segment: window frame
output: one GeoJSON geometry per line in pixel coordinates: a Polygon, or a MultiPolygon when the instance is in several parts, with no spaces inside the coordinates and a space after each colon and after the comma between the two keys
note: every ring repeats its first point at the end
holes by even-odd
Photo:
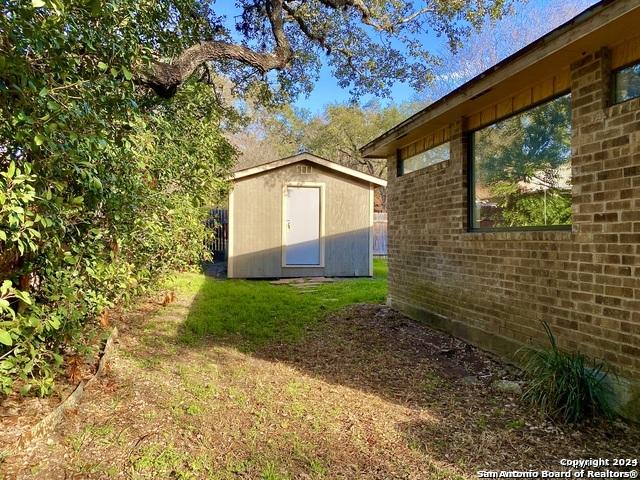
{"type": "MultiPolygon", "coordinates": [[[[467,178],[467,232],[472,233],[528,232],[543,231],[572,231],[573,223],[564,225],[555,225],[504,227],[474,227],[475,201],[475,176],[474,161],[475,139],[474,134],[479,131],[503,121],[507,120],[523,113],[572,93],[569,88],[553,96],[531,104],[493,122],[465,132],[466,146],[467,178]]],[[[572,163],[574,155],[570,155],[570,162],[572,163]]],[[[573,130],[573,126],[571,121],[570,125],[573,130]]],[[[571,189],[573,195],[573,183],[571,189]]]]}
{"type": "Polygon", "coordinates": [[[401,151],[397,149],[397,164],[396,173],[398,178],[404,177],[412,174],[417,172],[424,171],[434,166],[442,164],[451,160],[451,140],[449,139],[431,147],[419,153],[413,155],[404,159],[401,158],[401,151]],[[409,172],[404,173],[404,162],[409,159],[421,154],[445,145],[448,144],[448,149],[449,155],[447,159],[443,160],[409,172]]]}
{"type": "Polygon", "coordinates": [[[636,66],[640,66],[640,60],[636,60],[629,63],[611,70],[610,73],[610,93],[609,97],[611,106],[619,105],[633,100],[639,99],[640,95],[629,98],[622,100],[617,100],[618,73],[626,69],[636,66]]]}

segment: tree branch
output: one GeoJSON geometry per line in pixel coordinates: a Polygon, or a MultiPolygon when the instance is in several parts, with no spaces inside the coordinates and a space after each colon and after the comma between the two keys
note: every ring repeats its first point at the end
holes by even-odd
{"type": "Polygon", "coordinates": [[[290,64],[293,54],[292,49],[284,31],[282,0],[267,0],[266,9],[275,43],[275,47],[272,52],[257,52],[247,47],[222,41],[214,41],[204,42],[190,47],[183,51],[177,58],[170,62],[157,61],[152,66],[150,71],[146,73],[142,83],[150,87],[159,95],[166,98],[171,97],[180,85],[194,73],[199,66],[207,62],[226,60],[234,60],[255,68],[262,74],[274,69],[284,69],[290,64]]]}
{"type": "Polygon", "coordinates": [[[374,22],[369,8],[366,5],[363,0],[318,0],[325,6],[335,9],[346,9],[351,7],[357,10],[360,14],[363,23],[379,30],[385,30],[382,26],[374,22]]]}
{"type": "Polygon", "coordinates": [[[423,14],[435,12],[435,8],[430,6],[420,9],[405,17],[396,20],[392,22],[379,22],[375,21],[370,9],[363,0],[318,0],[325,6],[335,9],[346,9],[350,7],[359,12],[363,23],[370,26],[379,31],[383,31],[391,33],[399,26],[411,22],[423,14]]]}
{"type": "Polygon", "coordinates": [[[305,35],[309,39],[316,42],[322,48],[326,51],[327,55],[330,55],[333,51],[342,54],[345,58],[350,68],[355,72],[361,75],[363,74],[358,70],[353,61],[353,53],[346,49],[341,47],[332,47],[327,42],[326,35],[320,33],[314,32],[297,10],[290,6],[285,2],[283,6],[284,9],[287,13],[298,25],[300,29],[305,35]]]}
{"type": "MultiPolygon", "coordinates": [[[[350,67],[356,70],[351,53],[343,48],[330,48],[325,33],[314,31],[296,9],[284,0],[263,0],[266,14],[271,26],[274,43],[272,52],[260,52],[245,46],[224,41],[205,41],[187,48],[176,58],[170,61],[155,61],[139,82],[150,87],[159,95],[166,98],[174,95],[178,87],[183,83],[203,64],[208,62],[229,60],[239,62],[253,68],[262,75],[273,69],[282,70],[290,66],[294,53],[284,29],[285,13],[294,20],[304,35],[311,40],[316,42],[329,54],[334,50],[344,55],[350,67]]],[[[328,9],[339,10],[353,9],[359,13],[362,22],[377,30],[392,33],[399,25],[411,22],[424,13],[434,11],[434,7],[425,7],[404,18],[391,20],[384,18],[377,19],[363,0],[317,0],[328,9]]]]}
{"type": "Polygon", "coordinates": [[[287,13],[298,25],[300,29],[310,40],[315,41],[329,54],[331,53],[331,47],[326,44],[326,35],[318,33],[312,31],[311,28],[302,17],[297,10],[292,7],[285,2],[282,6],[287,13]]]}

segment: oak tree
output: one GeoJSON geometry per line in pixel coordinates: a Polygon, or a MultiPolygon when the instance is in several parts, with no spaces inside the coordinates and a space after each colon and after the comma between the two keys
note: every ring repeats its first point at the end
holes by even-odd
{"type": "Polygon", "coordinates": [[[406,82],[416,90],[421,90],[433,79],[432,70],[438,59],[429,49],[424,39],[426,32],[445,37],[450,47],[455,50],[469,31],[480,27],[485,18],[498,18],[506,8],[507,0],[422,0],[239,0],[234,8],[202,0],[176,3],[175,18],[192,17],[200,26],[198,40],[175,55],[163,56],[163,52],[157,52],[153,62],[141,75],[140,81],[151,87],[161,96],[172,96],[183,83],[194,75],[209,76],[207,69],[230,78],[239,89],[259,83],[271,94],[293,95],[310,89],[325,58],[341,88],[349,88],[354,96],[373,91],[379,95],[389,93],[389,86],[396,81],[406,82]]]}

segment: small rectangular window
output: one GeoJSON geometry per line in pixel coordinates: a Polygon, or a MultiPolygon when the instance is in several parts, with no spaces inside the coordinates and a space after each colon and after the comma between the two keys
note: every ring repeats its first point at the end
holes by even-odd
{"type": "Polygon", "coordinates": [[[497,230],[565,227],[571,224],[571,104],[569,94],[540,105],[471,133],[471,147],[470,158],[471,178],[470,206],[471,230],[497,230]]]}
{"type": "Polygon", "coordinates": [[[307,164],[298,164],[297,170],[299,174],[311,174],[312,172],[312,166],[307,164]]]}
{"type": "Polygon", "coordinates": [[[633,65],[613,72],[614,79],[613,83],[614,87],[614,102],[617,103],[623,102],[630,99],[640,97],[640,63],[633,65]]]}
{"type": "Polygon", "coordinates": [[[435,164],[449,160],[450,156],[450,146],[448,142],[442,144],[408,158],[399,161],[399,175],[404,175],[427,167],[435,164]]]}

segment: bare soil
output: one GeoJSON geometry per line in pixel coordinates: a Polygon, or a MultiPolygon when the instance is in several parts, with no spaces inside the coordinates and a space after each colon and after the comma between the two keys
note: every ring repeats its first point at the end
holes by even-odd
{"type": "Polygon", "coordinates": [[[180,330],[194,297],[184,296],[165,308],[146,306],[119,325],[120,334],[108,375],[88,389],[79,408],[69,413],[61,426],[52,434],[0,464],[4,478],[170,478],[319,479],[323,478],[418,479],[476,478],[478,469],[560,469],[560,458],[640,457],[640,430],[620,422],[583,425],[580,429],[553,425],[527,409],[517,397],[492,390],[491,383],[498,378],[515,379],[518,373],[472,346],[417,323],[381,305],[355,305],[330,315],[309,329],[300,342],[268,345],[248,353],[239,348],[240,339],[186,341],[180,330]]]}

